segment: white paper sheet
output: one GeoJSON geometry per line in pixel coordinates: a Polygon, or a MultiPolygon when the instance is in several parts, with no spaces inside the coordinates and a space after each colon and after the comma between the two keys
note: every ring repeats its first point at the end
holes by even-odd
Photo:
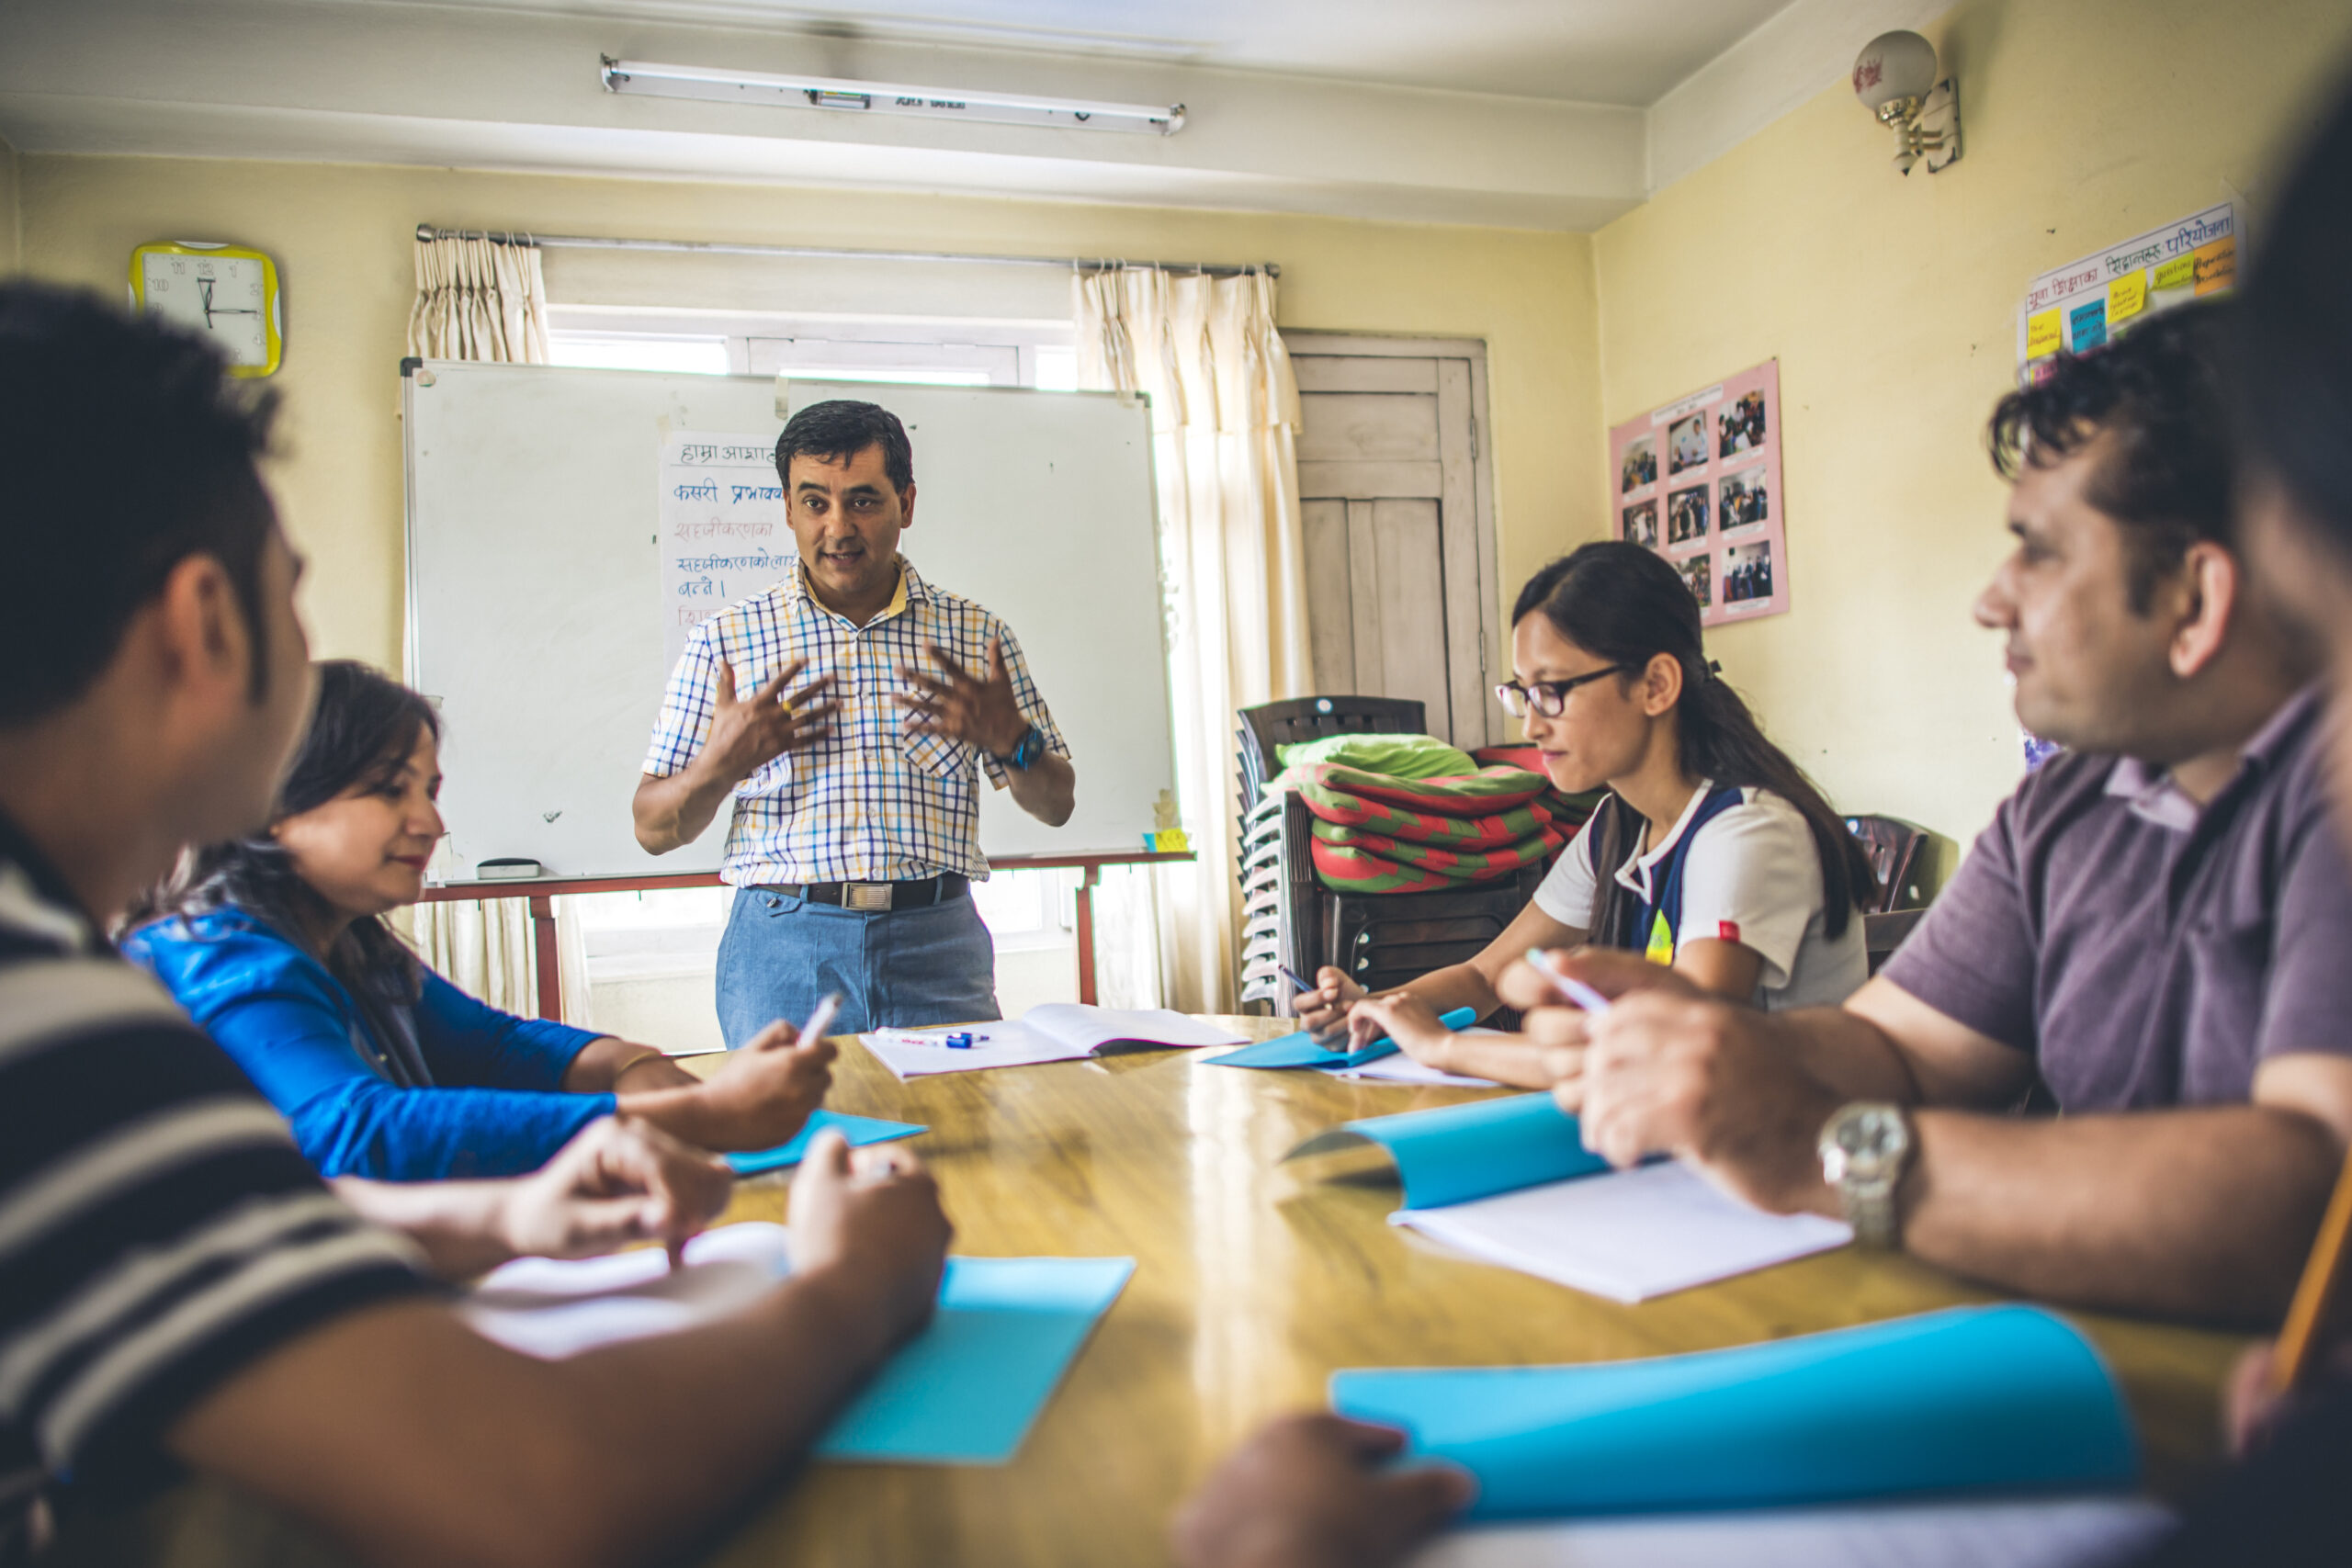
{"type": "Polygon", "coordinates": [[[1817,1215],[1771,1215],[1725,1195],[1680,1162],[1668,1161],[1631,1170],[1555,1182],[1446,1207],[1398,1210],[1389,1219],[1475,1256],[1589,1292],[1630,1303],[1850,1243],[1850,1227],[1817,1215]]]}
{"type": "Polygon", "coordinates": [[[1400,1052],[1357,1066],[1336,1066],[1318,1069],[1330,1076],[1345,1078],[1393,1082],[1419,1085],[1434,1085],[1492,1089],[1505,1088],[1487,1079],[1447,1073],[1420,1063],[1400,1052]]]}
{"type": "Polygon", "coordinates": [[[1052,1003],[1033,1007],[1023,1016],[1023,1021],[1048,1036],[1093,1048],[1119,1041],[1134,1041],[1181,1048],[1227,1047],[1249,1043],[1249,1037],[1198,1017],[1167,1009],[1115,1010],[1074,1003],[1052,1003]]]}
{"type": "Polygon", "coordinates": [[[1077,1004],[1045,1004],[1029,1010],[1021,1020],[906,1031],[876,1031],[859,1035],[860,1041],[902,1081],[918,1077],[1084,1058],[1114,1041],[1137,1041],[1182,1049],[1246,1044],[1248,1037],[1171,1010],[1110,1010],[1077,1004]],[[948,1047],[946,1037],[965,1032],[973,1036],[970,1047],[948,1047]]]}
{"type": "Polygon", "coordinates": [[[918,1077],[1082,1058],[1091,1054],[1090,1048],[1050,1039],[1016,1020],[993,1023],[916,1031],[877,1031],[858,1035],[859,1040],[902,1081],[918,1077]],[[969,1032],[975,1042],[969,1048],[951,1048],[944,1043],[949,1033],[969,1032]]]}
{"type": "Polygon", "coordinates": [[[2047,1501],[1887,1506],[1845,1509],[1694,1514],[1458,1529],[1442,1536],[1411,1560],[1411,1568],[1714,1568],[1736,1563],[1741,1568],[2108,1568],[2158,1540],[2173,1518],[2162,1506],[2143,1499],[2096,1497],[2047,1501]]]}
{"type": "Polygon", "coordinates": [[[783,1226],[763,1222],[744,1222],[711,1229],[689,1240],[684,1249],[685,1268],[673,1272],[662,1249],[646,1248],[583,1260],[517,1259],[496,1269],[457,1303],[458,1315],[483,1337],[525,1354],[547,1359],[562,1359],[602,1345],[681,1329],[749,1305],[789,1272],[789,1233],[783,1226]]]}

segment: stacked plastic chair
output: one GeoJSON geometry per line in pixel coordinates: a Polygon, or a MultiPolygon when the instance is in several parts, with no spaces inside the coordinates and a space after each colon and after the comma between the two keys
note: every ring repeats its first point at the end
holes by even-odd
{"type": "MultiPolygon", "coordinates": [[[[1537,863],[1495,880],[1436,891],[1374,893],[1344,891],[1325,885],[1315,870],[1311,852],[1313,817],[1295,792],[1267,793],[1266,784],[1282,770],[1276,747],[1342,732],[1419,734],[1425,721],[1421,704],[1393,699],[1332,695],[1242,709],[1237,740],[1242,841],[1239,874],[1244,910],[1241,938],[1241,998],[1245,1009],[1288,1014],[1291,987],[1278,976],[1278,964],[1310,976],[1324,964],[1337,965],[1369,990],[1389,987],[1476,954],[1504,929],[1532,897],[1546,868],[1537,863]]],[[[1523,766],[1529,759],[1510,751],[1477,752],[1476,760],[1523,766]]]]}

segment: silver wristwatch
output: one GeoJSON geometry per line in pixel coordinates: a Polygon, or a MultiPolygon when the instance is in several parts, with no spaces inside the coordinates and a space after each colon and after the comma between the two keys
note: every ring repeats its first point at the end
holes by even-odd
{"type": "Polygon", "coordinates": [[[1824,1125],[1817,1145],[1826,1180],[1838,1191],[1846,1218],[1862,1245],[1880,1249],[1894,1249],[1900,1243],[1896,1189],[1911,1160],[1915,1146],[1908,1121],[1900,1107],[1892,1103],[1861,1101],[1842,1106],[1824,1125]]]}

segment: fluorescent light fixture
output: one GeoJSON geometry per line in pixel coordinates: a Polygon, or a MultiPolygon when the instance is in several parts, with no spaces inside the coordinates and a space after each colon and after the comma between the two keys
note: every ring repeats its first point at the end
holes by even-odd
{"type": "Polygon", "coordinates": [[[603,57],[602,79],[612,92],[853,112],[906,115],[938,119],[1057,127],[1080,130],[1171,134],[1184,126],[1184,106],[1162,107],[1056,98],[628,61],[603,57]]]}

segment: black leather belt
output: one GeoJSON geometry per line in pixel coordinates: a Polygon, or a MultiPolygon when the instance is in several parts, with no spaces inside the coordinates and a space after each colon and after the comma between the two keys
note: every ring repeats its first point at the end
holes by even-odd
{"type": "Polygon", "coordinates": [[[859,911],[875,912],[933,906],[968,895],[969,879],[961,874],[946,873],[928,879],[871,883],[843,882],[806,885],[765,885],[764,890],[859,911]]]}

